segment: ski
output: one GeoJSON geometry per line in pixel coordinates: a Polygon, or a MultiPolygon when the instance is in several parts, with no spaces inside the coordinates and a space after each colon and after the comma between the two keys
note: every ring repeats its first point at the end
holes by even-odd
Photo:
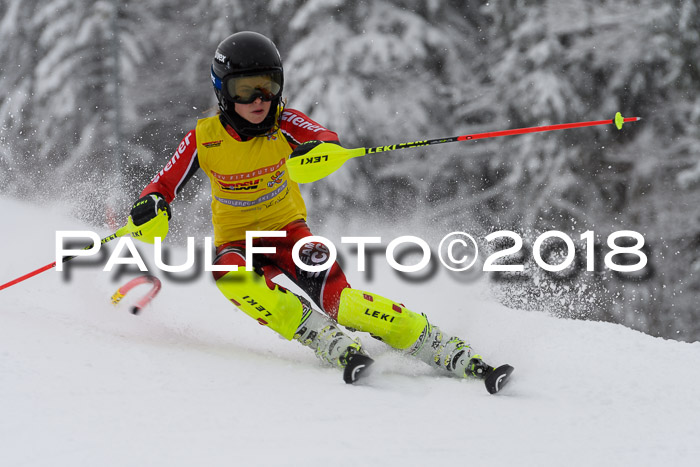
{"type": "Polygon", "coordinates": [[[350,356],[349,355],[347,364],[344,369],[343,380],[348,384],[352,384],[368,375],[368,369],[375,361],[371,358],[362,354],[354,354],[350,356]]]}
{"type": "Polygon", "coordinates": [[[487,376],[484,381],[487,391],[491,394],[497,394],[508,382],[510,376],[514,369],[515,368],[507,364],[504,364],[492,370],[487,376]]]}

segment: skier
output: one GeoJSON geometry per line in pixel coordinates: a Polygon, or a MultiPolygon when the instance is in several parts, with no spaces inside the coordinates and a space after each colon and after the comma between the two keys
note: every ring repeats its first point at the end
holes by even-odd
{"type": "MultiPolygon", "coordinates": [[[[284,166],[287,158],[303,155],[321,141],[340,144],[336,133],[315,122],[298,110],[286,108],[282,97],[284,77],[280,55],[272,41],[256,32],[237,32],[218,44],[211,66],[211,77],[220,110],[216,116],[198,120],[196,128],[185,135],[171,159],[142,192],[141,197],[132,207],[130,221],[141,229],[145,241],[156,232],[166,232],[171,213],[169,205],[196,171],[201,169],[211,181],[211,205],[216,247],[215,266],[239,266],[237,271],[217,271],[213,273],[217,286],[226,298],[242,311],[289,340],[293,339],[313,349],[319,359],[344,370],[344,380],[352,384],[372,361],[363,349],[360,341],[351,339],[338,325],[368,333],[389,345],[459,378],[468,377],[485,378],[494,371],[461,338],[445,333],[422,315],[409,310],[399,303],[372,293],[351,288],[337,262],[325,271],[309,273],[297,267],[292,260],[292,248],[299,240],[312,235],[306,223],[307,212],[298,185],[289,178],[284,166]],[[245,231],[275,231],[278,237],[254,238],[253,247],[274,247],[274,252],[253,255],[254,271],[246,271],[245,231]],[[324,313],[315,310],[307,300],[292,293],[271,281],[278,274],[285,274],[309,296],[324,313]]],[[[300,259],[307,266],[326,262],[329,250],[322,243],[310,241],[301,248],[300,259]]]]}

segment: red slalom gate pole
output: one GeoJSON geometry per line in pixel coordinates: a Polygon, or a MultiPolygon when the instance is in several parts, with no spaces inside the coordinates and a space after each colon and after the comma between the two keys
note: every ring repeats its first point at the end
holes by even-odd
{"type": "Polygon", "coordinates": [[[151,288],[131,309],[131,313],[136,315],[157,295],[161,288],[161,282],[157,277],[150,275],[144,275],[133,279],[118,289],[111,298],[113,304],[116,305],[123,299],[130,290],[139,285],[149,283],[151,284],[151,288]]]}

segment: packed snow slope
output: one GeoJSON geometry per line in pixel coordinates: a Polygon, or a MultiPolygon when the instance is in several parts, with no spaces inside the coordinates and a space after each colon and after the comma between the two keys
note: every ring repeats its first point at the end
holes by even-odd
{"type": "MultiPolygon", "coordinates": [[[[700,454],[700,345],[658,339],[612,324],[558,319],[539,313],[507,309],[491,301],[482,282],[466,286],[440,276],[423,284],[407,284],[386,268],[370,282],[358,272],[348,274],[354,286],[384,294],[428,315],[442,328],[466,338],[491,364],[511,363],[516,369],[511,382],[498,396],[489,395],[481,382],[449,379],[359,333],[376,360],[375,371],[364,385],[346,386],[337,370],[321,366],[308,348],[281,339],[240,312],[222,298],[208,275],[185,284],[163,279],[162,293],[138,316],[130,315],[128,302],[114,307],[109,300],[113,292],[133,276],[116,277],[98,267],[73,269],[68,282],[52,270],[0,292],[0,466],[113,466],[348,465],[591,466],[698,465],[700,454]]],[[[0,284],[54,260],[55,231],[91,229],[50,206],[37,207],[0,198],[3,215],[0,284]]],[[[136,288],[124,301],[136,300],[145,290],[136,288]]]]}

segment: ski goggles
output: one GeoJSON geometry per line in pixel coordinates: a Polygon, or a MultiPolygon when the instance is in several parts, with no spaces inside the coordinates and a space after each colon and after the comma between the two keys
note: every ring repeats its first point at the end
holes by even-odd
{"type": "Polygon", "coordinates": [[[221,90],[224,95],[227,99],[236,103],[245,104],[253,103],[258,97],[264,101],[270,101],[276,98],[281,94],[282,86],[282,73],[274,71],[267,73],[244,76],[228,75],[221,80],[214,74],[212,69],[212,78],[216,87],[221,90]]]}

